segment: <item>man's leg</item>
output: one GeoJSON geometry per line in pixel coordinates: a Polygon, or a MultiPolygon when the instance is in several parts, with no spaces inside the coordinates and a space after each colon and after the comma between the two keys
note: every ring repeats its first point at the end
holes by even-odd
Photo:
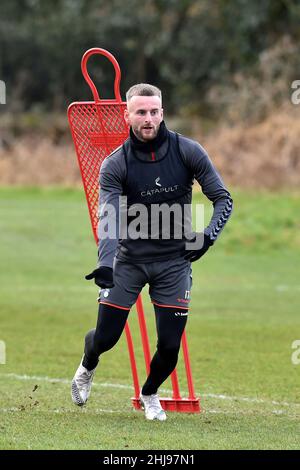
{"type": "Polygon", "coordinates": [[[111,349],[118,341],[122,333],[126,323],[129,312],[129,308],[127,309],[104,304],[99,304],[98,319],[96,329],[93,329],[88,332],[85,338],[85,343],[84,356],[82,364],[86,369],[90,371],[96,368],[101,354],[111,349]]]}
{"type": "Polygon", "coordinates": [[[152,263],[149,267],[149,272],[151,281],[149,291],[150,296],[155,309],[156,322],[158,339],[157,348],[150,365],[150,373],[142,389],[140,399],[144,405],[146,418],[153,419],[165,420],[166,416],[160,404],[157,391],[161,384],[164,382],[174,369],[177,363],[181,339],[182,334],[186,325],[192,280],[191,265],[185,260],[180,258],[166,261],[152,263]]]}
{"type": "Polygon", "coordinates": [[[149,395],[156,394],[159,387],[169,376],[176,366],[179,352],[181,339],[187,320],[187,310],[183,309],[170,307],[159,307],[155,305],[155,312],[158,340],[157,345],[157,349],[152,359],[150,366],[150,373],[142,389],[142,395],[149,395]]]}
{"type": "Polygon", "coordinates": [[[101,289],[99,297],[99,311],[96,329],[89,331],[85,338],[85,343],[84,356],[78,368],[72,381],[71,392],[73,402],[80,406],[85,404],[90,394],[93,376],[99,360],[99,356],[113,347],[119,339],[125,326],[128,315],[131,307],[136,301],[139,294],[147,280],[147,273],[144,267],[116,260],[114,267],[114,287],[110,289],[101,289]]]}
{"type": "Polygon", "coordinates": [[[85,337],[85,345],[84,356],[76,372],[71,385],[71,392],[72,400],[76,405],[81,406],[85,404],[89,397],[95,370],[98,363],[100,354],[112,348],[118,341],[124,328],[129,313],[129,309],[120,308],[108,305],[100,304],[97,325],[96,329],[91,330],[85,337]]]}

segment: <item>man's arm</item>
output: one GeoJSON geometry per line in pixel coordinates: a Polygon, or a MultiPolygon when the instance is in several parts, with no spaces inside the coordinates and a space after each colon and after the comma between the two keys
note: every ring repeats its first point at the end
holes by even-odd
{"type": "MultiPolygon", "coordinates": [[[[126,172],[126,168],[123,161],[122,155],[115,153],[104,161],[101,167],[99,181],[100,185],[99,198],[99,213],[98,236],[99,240],[98,253],[98,261],[97,266],[113,268],[113,262],[117,247],[119,238],[119,199],[123,192],[123,183],[126,172]]],[[[122,150],[116,151],[121,152],[122,150]]]]}
{"type": "Polygon", "coordinates": [[[201,187],[202,191],[213,204],[213,213],[210,221],[208,225],[204,230],[204,234],[208,237],[210,242],[214,243],[222,231],[230,216],[233,208],[233,202],[230,194],[217,171],[213,165],[208,155],[201,145],[190,139],[180,136],[179,140],[180,144],[180,148],[186,165],[190,168],[201,187]]]}
{"type": "Polygon", "coordinates": [[[119,198],[122,194],[123,188],[124,175],[126,175],[126,168],[121,153],[123,149],[118,149],[102,163],[99,181],[100,185],[99,198],[99,213],[98,236],[99,240],[98,253],[98,260],[96,268],[89,274],[84,277],[88,280],[94,279],[96,284],[102,288],[110,288],[114,286],[113,279],[113,261],[115,256],[119,238],[119,198]]]}

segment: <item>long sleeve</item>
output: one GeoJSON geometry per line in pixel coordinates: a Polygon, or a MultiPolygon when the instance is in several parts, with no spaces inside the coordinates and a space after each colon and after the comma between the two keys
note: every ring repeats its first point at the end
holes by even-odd
{"type": "Polygon", "coordinates": [[[119,151],[115,153],[104,161],[101,167],[99,181],[100,185],[99,198],[99,213],[98,236],[99,240],[98,255],[98,260],[97,267],[102,266],[113,267],[113,262],[118,244],[119,238],[120,201],[123,191],[123,181],[126,170],[119,151]]]}
{"type": "Polygon", "coordinates": [[[194,177],[200,185],[203,193],[213,204],[213,213],[210,222],[204,231],[210,238],[213,242],[217,239],[228,220],[231,214],[233,207],[233,202],[231,196],[205,150],[196,142],[190,139],[180,136],[180,148],[186,164],[193,173],[194,177]]]}

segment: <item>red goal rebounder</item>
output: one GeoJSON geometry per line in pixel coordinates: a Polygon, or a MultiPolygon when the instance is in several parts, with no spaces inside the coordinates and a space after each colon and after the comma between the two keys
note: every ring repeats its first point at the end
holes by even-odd
{"type": "MultiPolygon", "coordinates": [[[[128,136],[129,130],[124,118],[124,111],[127,103],[122,101],[120,93],[120,86],[121,72],[118,62],[112,54],[102,48],[92,48],[85,52],[82,58],[81,65],[82,73],[92,92],[94,101],[73,102],[68,108],[68,117],[84,188],[94,237],[98,245],[98,235],[97,231],[98,223],[99,183],[99,173],[102,162],[110,153],[123,143],[128,136]],[[114,93],[115,99],[103,99],[99,97],[98,91],[87,70],[87,61],[94,54],[102,55],[109,59],[115,70],[114,93]]],[[[183,412],[190,412],[195,413],[200,412],[199,398],[195,396],[185,331],[182,337],[182,347],[189,394],[187,398],[181,397],[176,368],[171,375],[173,394],[172,398],[160,398],[161,404],[165,410],[183,412]]],[[[151,357],[147,329],[141,296],[140,294],[136,304],[147,375],[150,370],[151,357]]],[[[136,409],[140,408],[139,398],[140,386],[132,338],[128,321],[125,328],[135,393],[132,402],[136,409]]]]}

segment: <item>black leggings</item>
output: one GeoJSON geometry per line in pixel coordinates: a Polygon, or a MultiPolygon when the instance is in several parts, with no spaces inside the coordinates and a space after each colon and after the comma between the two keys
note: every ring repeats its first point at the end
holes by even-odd
{"type": "MultiPolygon", "coordinates": [[[[174,369],[177,363],[180,347],[181,337],[185,327],[187,319],[187,311],[180,308],[162,307],[155,306],[155,311],[157,335],[157,349],[152,359],[150,366],[150,372],[142,389],[143,394],[148,395],[156,393],[160,385],[164,382],[174,369]]],[[[85,338],[85,353],[83,361],[83,366],[90,370],[94,369],[97,365],[101,354],[110,349],[117,343],[125,326],[129,311],[103,304],[99,304],[99,311],[97,324],[96,328],[88,332],[85,338]]]]}

